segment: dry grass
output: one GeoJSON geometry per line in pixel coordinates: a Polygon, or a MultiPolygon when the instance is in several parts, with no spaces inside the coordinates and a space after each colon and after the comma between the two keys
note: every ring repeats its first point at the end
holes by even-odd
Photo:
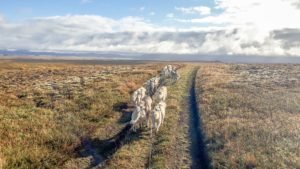
{"type": "Polygon", "coordinates": [[[153,168],[161,169],[170,168],[190,168],[191,164],[190,150],[190,140],[188,131],[189,129],[189,117],[188,106],[189,88],[191,81],[191,74],[195,67],[194,65],[189,64],[180,70],[180,74],[182,78],[179,80],[177,84],[168,88],[168,95],[166,117],[164,124],[161,128],[160,132],[158,133],[154,142],[153,161],[153,168]]]}
{"type": "MultiPolygon", "coordinates": [[[[158,73],[164,64],[126,65],[100,65],[57,63],[17,63],[10,61],[0,61],[0,168],[81,168],[87,160],[75,157],[74,149],[81,143],[82,138],[87,138],[103,140],[110,138],[118,132],[130,118],[130,111],[125,111],[132,91],[140,86],[148,79],[158,73]]],[[[207,137],[208,147],[214,168],[300,168],[300,101],[300,65],[246,65],[216,64],[201,64],[197,80],[198,97],[202,114],[203,127],[207,137]]],[[[185,65],[179,71],[182,77],[178,83],[168,87],[168,94],[166,119],[158,134],[151,140],[148,130],[131,135],[126,144],[115,153],[107,163],[106,168],[125,168],[130,169],[145,168],[148,164],[151,141],[153,141],[151,167],[156,168],[190,168],[191,160],[189,148],[190,144],[188,130],[188,97],[191,74],[195,65],[185,65]]]]}
{"type": "Polygon", "coordinates": [[[129,139],[131,140],[126,144],[112,156],[108,163],[107,168],[120,168],[133,169],[151,167],[156,169],[175,168],[189,168],[191,164],[191,160],[189,150],[188,122],[187,101],[189,80],[194,66],[189,65],[181,68],[179,72],[182,77],[175,85],[168,86],[168,90],[167,107],[165,121],[160,130],[156,135],[153,135],[152,141],[149,132],[144,130],[139,134],[129,139]],[[152,158],[150,164],[149,163],[150,148],[152,147],[152,158]],[[152,142],[153,146],[150,146],[152,142]]]}
{"type": "Polygon", "coordinates": [[[206,132],[209,152],[213,163],[214,168],[267,168],[271,169],[278,168],[300,168],[300,100],[300,65],[245,65],[241,64],[237,65],[226,64],[203,64],[199,70],[197,82],[200,107],[202,112],[203,127],[206,132]]]}
{"type": "Polygon", "coordinates": [[[3,156],[3,155],[0,154],[0,168],[3,168],[5,164],[5,160],[3,156]]]}
{"type": "Polygon", "coordinates": [[[62,63],[17,63],[10,61],[0,61],[0,166],[4,164],[4,168],[62,168],[65,162],[73,158],[74,154],[74,150],[80,143],[82,138],[87,137],[96,137],[100,139],[109,138],[119,130],[128,119],[128,114],[123,114],[120,110],[120,105],[129,101],[130,93],[160,70],[163,65],[159,64],[131,65],[86,65],[62,63]]]}

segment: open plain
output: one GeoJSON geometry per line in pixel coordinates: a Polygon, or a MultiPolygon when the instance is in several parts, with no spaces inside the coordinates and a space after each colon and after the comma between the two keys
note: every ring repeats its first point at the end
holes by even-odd
{"type": "Polygon", "coordinates": [[[161,169],[170,168],[270,168],[300,168],[300,137],[300,66],[291,64],[281,65],[201,63],[194,63],[134,61],[84,61],[0,60],[0,168],[124,168],[128,169],[149,168],[161,169]],[[166,84],[168,91],[166,114],[165,120],[159,132],[155,133],[143,126],[133,132],[128,126],[133,108],[130,101],[132,93],[149,79],[159,74],[162,68],[169,64],[176,66],[181,77],[177,82],[170,82],[166,84]]]}

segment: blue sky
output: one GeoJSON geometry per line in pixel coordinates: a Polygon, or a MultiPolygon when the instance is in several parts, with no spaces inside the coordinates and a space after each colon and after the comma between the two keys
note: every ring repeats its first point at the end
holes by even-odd
{"type": "Polygon", "coordinates": [[[300,0],[117,0],[0,0],[0,49],[19,49],[45,51],[101,51],[151,53],[202,54],[220,54],[261,55],[300,56],[300,4],[300,0]]]}
{"type": "MultiPolygon", "coordinates": [[[[18,22],[26,20],[35,17],[43,17],[61,15],[85,15],[83,14],[92,15],[98,15],[111,18],[118,19],[127,16],[133,16],[142,17],[154,23],[165,25],[171,23],[171,21],[164,17],[168,14],[175,12],[175,7],[183,7],[204,6],[213,7],[215,1],[211,0],[120,0],[61,0],[57,1],[49,0],[0,0],[1,3],[0,8],[0,12],[7,20],[18,22]]],[[[187,15],[181,13],[177,13],[178,17],[185,19],[187,15]]],[[[189,14],[189,17],[194,14],[189,14]]]]}

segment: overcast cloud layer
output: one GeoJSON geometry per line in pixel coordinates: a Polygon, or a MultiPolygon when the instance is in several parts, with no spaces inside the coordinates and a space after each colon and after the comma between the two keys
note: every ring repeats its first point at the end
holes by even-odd
{"type": "Polygon", "coordinates": [[[0,16],[0,49],[18,49],[54,51],[60,50],[65,51],[106,51],[129,52],[151,53],[204,54],[229,54],[260,55],[271,56],[278,55],[285,56],[289,55],[300,56],[300,3],[296,0],[215,0],[215,7],[212,9],[208,7],[201,6],[193,7],[174,7],[175,17],[170,18],[179,24],[190,24],[190,29],[180,29],[173,27],[166,27],[154,24],[142,18],[128,16],[118,20],[94,15],[73,15],[35,18],[19,23],[13,23],[0,16]],[[176,18],[176,13],[192,14],[189,19],[176,18]],[[201,27],[197,27],[198,23],[207,25],[201,27]],[[215,10],[220,11],[216,15],[215,10]]]}

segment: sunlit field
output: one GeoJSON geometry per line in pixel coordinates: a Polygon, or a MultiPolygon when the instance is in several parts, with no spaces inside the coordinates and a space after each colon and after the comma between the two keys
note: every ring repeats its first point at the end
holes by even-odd
{"type": "Polygon", "coordinates": [[[209,164],[214,168],[227,169],[236,168],[266,168],[270,169],[279,168],[300,168],[300,66],[289,64],[238,64],[159,62],[131,61],[65,61],[21,60],[0,60],[0,168],[8,169],[21,168],[59,168],[76,169],[87,168],[132,169],[153,168],[157,169],[176,168],[203,168],[202,162],[209,164]],[[131,94],[149,79],[160,74],[161,69],[169,64],[175,65],[181,78],[176,81],[168,81],[164,84],[168,90],[166,113],[165,119],[159,131],[155,132],[144,126],[139,126],[136,131],[130,130],[124,132],[130,120],[134,107],[131,101],[131,94]],[[113,140],[123,135],[124,137],[120,145],[114,145],[113,140]],[[203,138],[194,137],[198,130],[203,134],[203,138]],[[194,154],[203,147],[204,155],[194,154]],[[193,100],[193,88],[196,92],[196,100],[193,100]],[[200,123],[194,123],[193,118],[199,119],[200,123]],[[199,111],[191,108],[195,105],[199,107],[199,111]]]}
{"type": "Polygon", "coordinates": [[[159,70],[163,66],[159,64],[115,65],[86,65],[62,63],[18,63],[10,61],[0,61],[0,80],[1,82],[0,99],[0,164],[6,168],[45,168],[62,167],[66,161],[75,156],[75,148],[80,145],[82,139],[86,137],[96,137],[100,139],[108,138],[118,131],[127,120],[130,119],[130,113],[119,112],[121,107],[126,107],[130,97],[130,93],[159,70]]]}
{"type": "Polygon", "coordinates": [[[267,168],[271,169],[278,168],[300,168],[300,71],[300,65],[269,65],[253,64],[249,65],[243,64],[204,64],[199,68],[197,80],[198,99],[200,106],[203,124],[203,129],[207,137],[207,144],[208,150],[212,159],[213,168],[267,168]]]}

